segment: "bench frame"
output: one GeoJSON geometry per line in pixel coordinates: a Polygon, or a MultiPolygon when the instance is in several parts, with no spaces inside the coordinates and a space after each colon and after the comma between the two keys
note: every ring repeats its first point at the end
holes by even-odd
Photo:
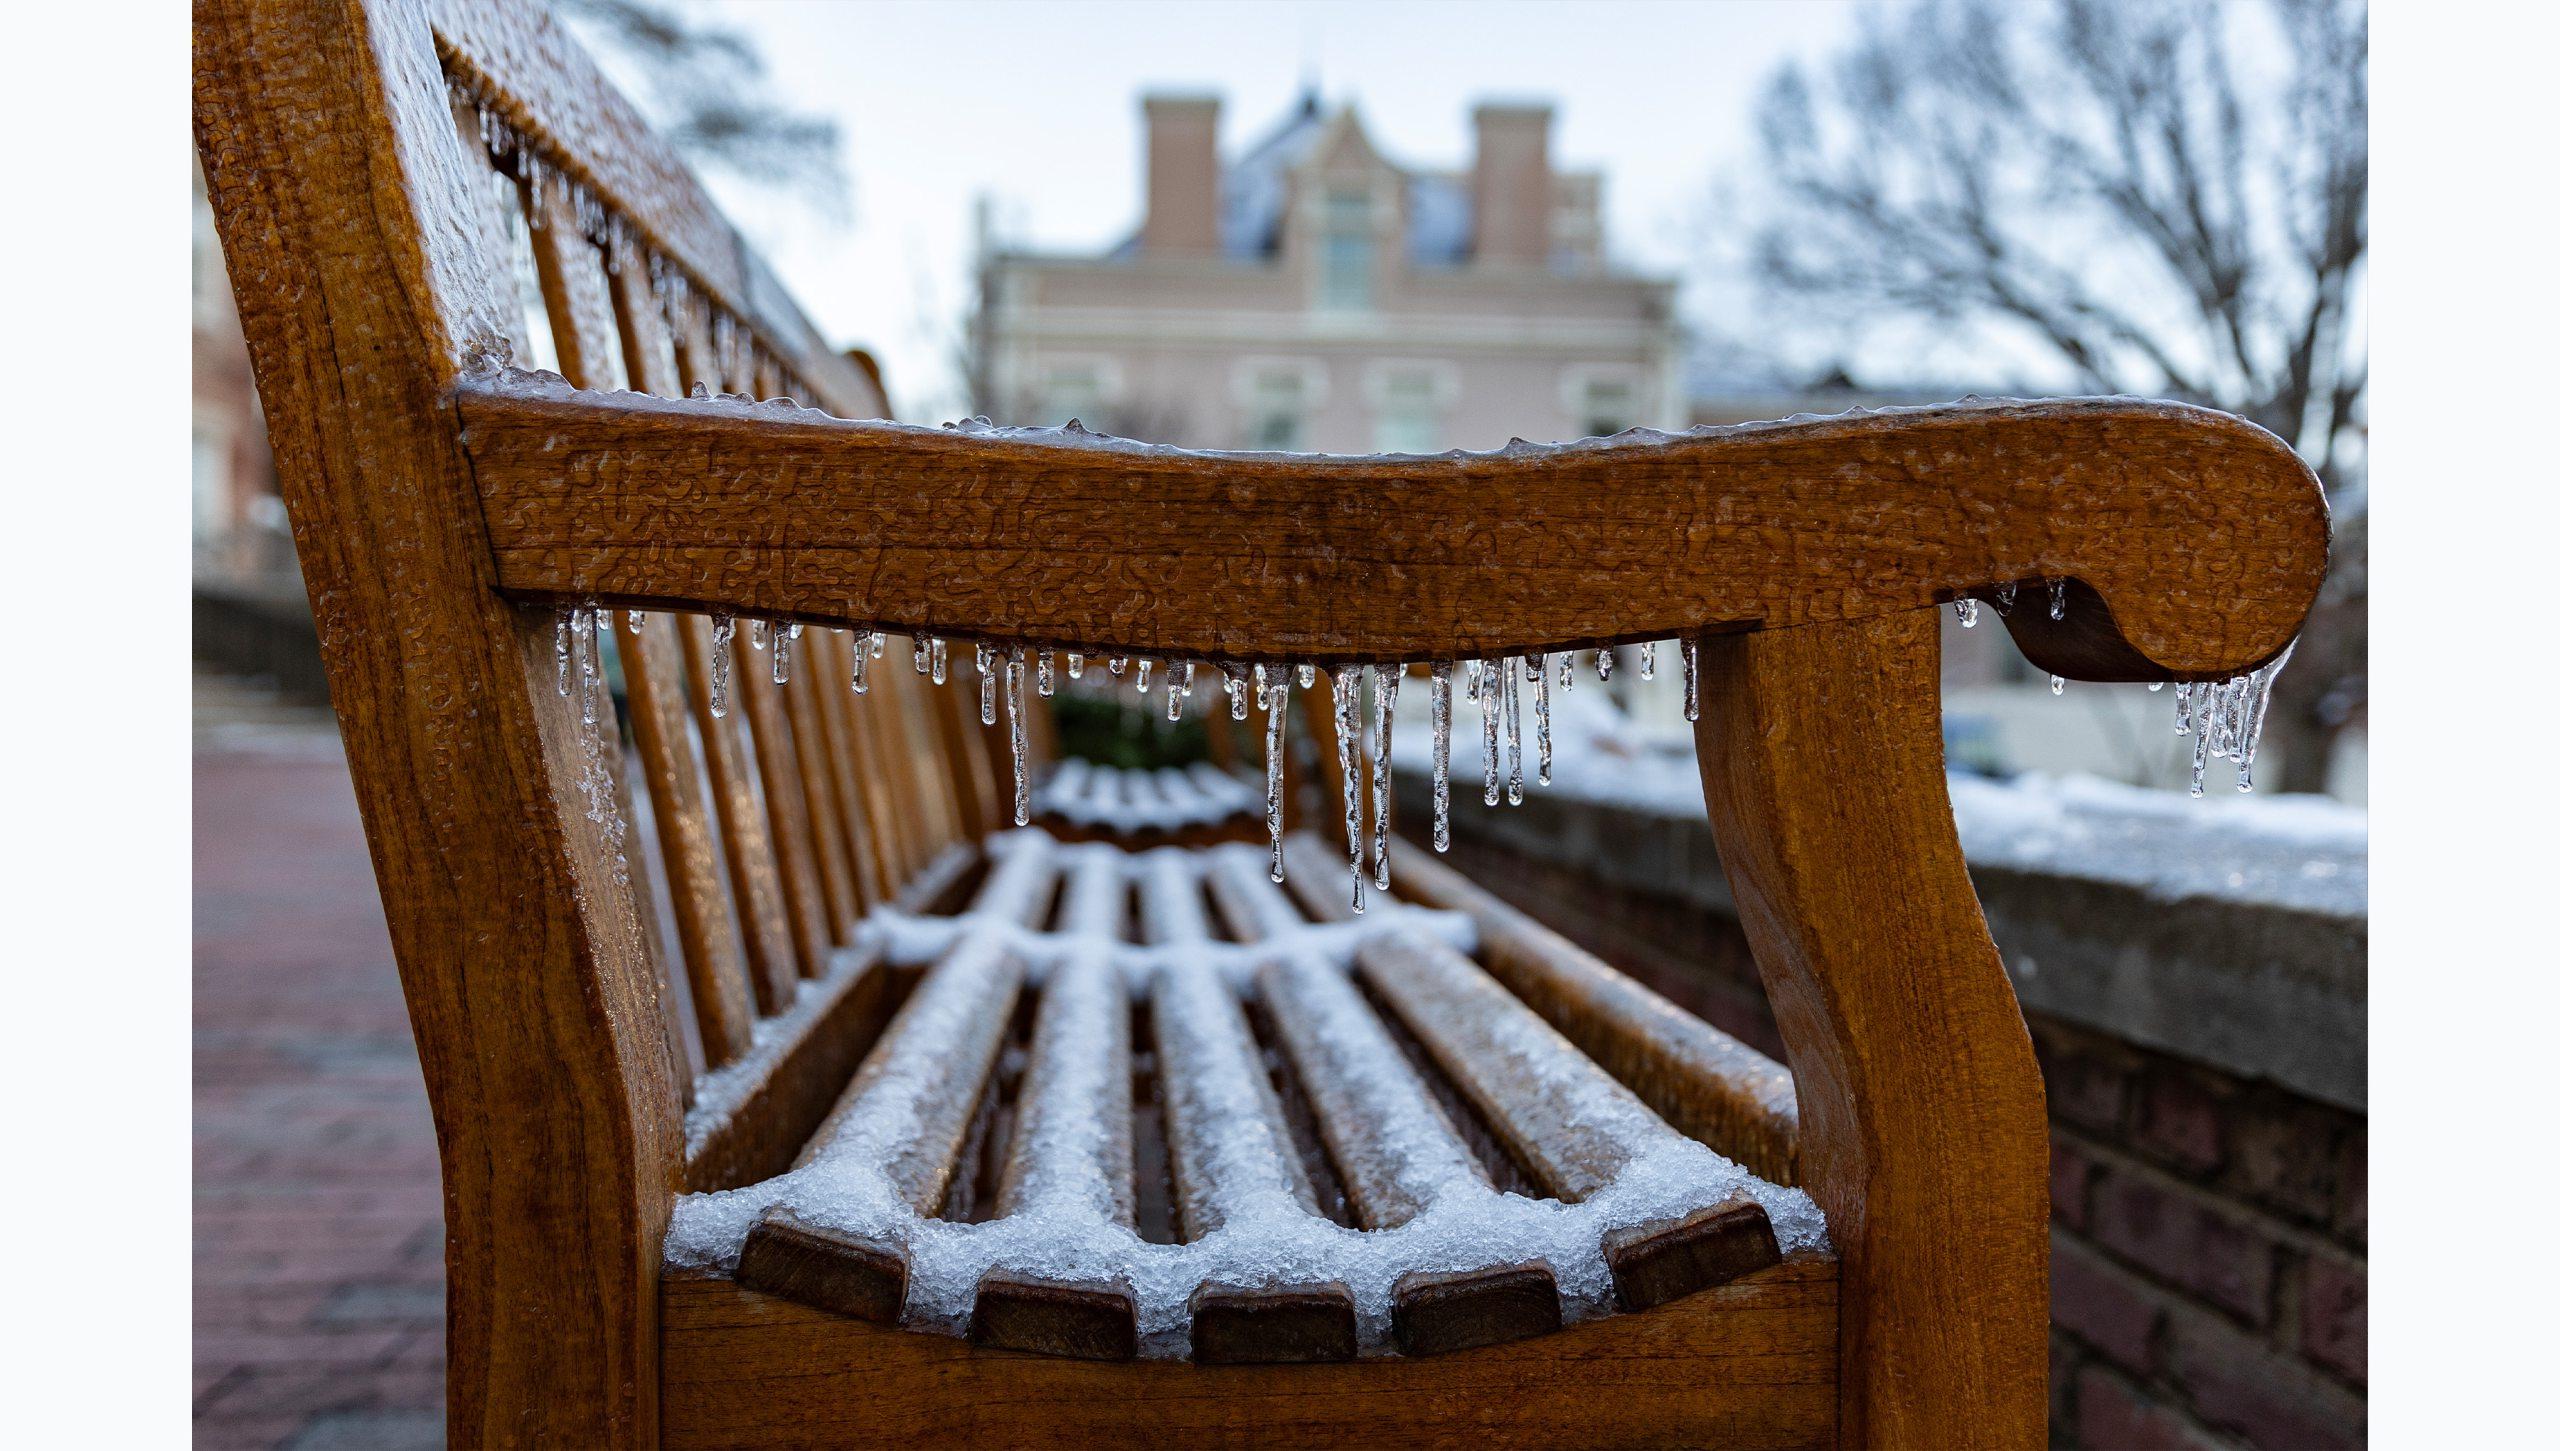
{"type": "Polygon", "coordinates": [[[449,112],[445,67],[465,68],[709,299],[793,365],[817,404],[850,415],[878,409],[871,381],[827,350],[682,169],[539,8],[522,0],[198,0],[195,123],[438,1126],[448,1239],[449,1434],[455,1443],[631,1444],[840,1438],[902,1429],[1042,1442],[1123,1426],[1109,1407],[1181,1402],[1213,1440],[1297,1424],[1310,1439],[1372,1439],[1385,1428],[1567,1440],[1616,1415],[1623,1435],[1893,1445],[2038,1442],[2046,1413],[2046,1129],[2037,1063],[1959,855],[1941,771],[1935,605],[2009,580],[2072,579],[2068,623],[2022,609],[2007,624],[2040,665],[2091,679],[2214,679],[2263,662],[2296,630],[2325,566],[2326,509],[2309,471],[2248,424],[2172,405],[1979,406],[1541,457],[1376,463],[1158,454],[1140,470],[1200,511],[1176,528],[1129,483],[1130,458],[1091,448],[988,442],[485,381],[510,306],[470,198],[475,172],[449,112]],[[724,1284],[666,1277],[659,1247],[685,1168],[682,1066],[669,1050],[657,973],[612,833],[581,796],[594,738],[552,683],[551,604],[597,596],[613,606],[710,609],[1158,652],[1335,661],[1524,651],[1703,633],[1699,759],[1720,848],[1797,1076],[1802,1181],[1828,1213],[1837,1266],[1796,1262],[1691,1300],[1549,1337],[1432,1361],[1341,1367],[1233,1368],[1049,1363],[830,1318],[724,1284]],[[888,532],[867,598],[842,553],[738,548],[734,520],[685,539],[661,533],[675,487],[705,481],[721,501],[787,496],[828,517],[873,518],[902,500],[954,500],[937,527],[1002,537],[1006,477],[1127,525],[1117,552],[1051,557],[1021,537],[1006,575],[932,591],[914,583],[931,538],[888,532]],[[591,440],[640,447],[619,478],[634,507],[583,518],[561,504],[591,440]],[[1324,501],[1353,476],[1476,503],[1395,518],[1324,501]],[[781,1388],[783,1351],[912,1374],[781,1388]],[[1624,485],[1598,533],[1556,514],[1602,478],[1624,485]],[[1274,531],[1257,567],[1216,548],[1243,517],[1274,531]],[[1383,608],[1322,607],[1356,579],[1390,591],[1383,608]],[[1490,585],[1489,566],[1527,562],[1536,594],[1490,585]],[[1724,1380],[1699,1368],[1726,1355],[1770,1372],[1724,1380]],[[1073,568],[1079,589],[1038,593],[1042,571],[1073,568]],[[567,440],[546,462],[528,428],[567,440]]]}

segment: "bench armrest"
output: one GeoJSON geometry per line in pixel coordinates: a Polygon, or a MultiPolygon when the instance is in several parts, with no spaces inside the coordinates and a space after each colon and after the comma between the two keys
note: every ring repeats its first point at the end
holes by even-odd
{"type": "Polygon", "coordinates": [[[522,598],[722,611],[1140,655],[1357,662],[1488,656],[1876,617],[2023,584],[2007,625],[2039,667],[2084,679],[2219,679],[2264,663],[2297,631],[2326,569],[2327,510],[2317,478],[2279,439],[2242,419],[2194,406],[2138,400],[1985,401],[1452,455],[1359,457],[1197,452],[1061,430],[940,429],[839,419],[786,404],[577,391],[552,375],[509,371],[465,377],[453,392],[502,590],[522,598]],[[2064,619],[2050,619],[2043,580],[2069,580],[2064,619]]]}

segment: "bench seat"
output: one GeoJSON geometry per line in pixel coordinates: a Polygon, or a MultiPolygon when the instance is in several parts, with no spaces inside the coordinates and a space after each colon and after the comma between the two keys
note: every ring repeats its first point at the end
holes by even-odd
{"type": "Polygon", "coordinates": [[[1166,843],[1191,845],[1246,839],[1262,830],[1264,802],[1259,789],[1208,763],[1150,769],[1130,769],[1068,757],[1033,794],[1033,820],[1060,840],[1115,840],[1140,845],[1166,843]]]}

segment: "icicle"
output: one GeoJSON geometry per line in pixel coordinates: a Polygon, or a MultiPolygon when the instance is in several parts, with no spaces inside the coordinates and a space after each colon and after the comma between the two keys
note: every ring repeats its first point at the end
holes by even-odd
{"type": "Polygon", "coordinates": [[[946,683],[948,671],[948,641],[940,637],[933,637],[930,641],[930,678],[932,683],[938,686],[946,683]]]}
{"type": "Polygon", "coordinates": [[[1302,688],[1311,688],[1315,682],[1316,668],[1312,663],[1302,663],[1297,667],[1298,685],[1302,688]]]}
{"type": "Polygon", "coordinates": [[[1605,647],[1595,651],[1595,668],[1598,679],[1605,684],[1610,680],[1615,662],[1615,647],[1605,647]]]}
{"type": "Polygon", "coordinates": [[[1166,721],[1179,722],[1189,689],[1188,684],[1189,662],[1168,663],[1165,682],[1166,696],[1166,721]]]}
{"type": "Polygon", "coordinates": [[[1471,659],[1466,662],[1466,676],[1465,691],[1466,699],[1471,702],[1479,702],[1483,697],[1483,685],[1484,663],[1482,659],[1471,659]]]}
{"type": "Polygon", "coordinates": [[[575,642],[580,687],[581,713],[584,723],[593,725],[597,718],[597,686],[599,677],[596,634],[597,609],[591,605],[572,611],[572,629],[575,642]]]}
{"type": "Polygon", "coordinates": [[[1967,629],[1974,628],[1978,622],[1979,612],[1978,602],[1970,597],[1959,597],[1953,601],[1955,618],[1961,627],[1967,629]]]}
{"type": "Polygon", "coordinates": [[[1451,741],[1451,662],[1435,661],[1430,664],[1430,693],[1433,739],[1433,792],[1434,810],[1433,845],[1436,852],[1446,853],[1449,846],[1449,764],[1451,741]]]}
{"type": "Polygon", "coordinates": [[[1542,786],[1552,785],[1552,744],[1550,679],[1545,656],[1532,655],[1527,658],[1528,679],[1532,685],[1538,755],[1537,782],[1542,786]]]}
{"type": "Polygon", "coordinates": [[[1501,799],[1500,701],[1501,675],[1497,669],[1483,672],[1479,685],[1478,698],[1482,720],[1483,778],[1484,805],[1499,806],[1501,799]]]}
{"type": "Polygon", "coordinates": [[[756,650],[761,651],[767,648],[769,624],[765,619],[759,618],[749,622],[749,641],[756,650]]]}
{"type": "Polygon", "coordinates": [[[2204,792],[2204,781],[2208,755],[2208,730],[2199,728],[2193,732],[2194,740],[2190,773],[2189,793],[2191,797],[2201,797],[2204,792]]]}
{"type": "MultiPolygon", "coordinates": [[[[1003,666],[1003,683],[1009,730],[1014,793],[1013,817],[1016,827],[1028,825],[1030,797],[1028,777],[1027,734],[1023,693],[1023,648],[1017,645],[1009,648],[1003,666]]],[[[1048,656],[1043,652],[1042,662],[1045,669],[1048,656]]]]}
{"type": "Polygon", "coordinates": [[[882,658],[885,652],[887,641],[887,636],[885,632],[871,632],[869,653],[871,658],[876,660],[882,658]]]}
{"type": "Polygon", "coordinates": [[[1115,677],[1119,677],[1125,674],[1129,662],[1127,656],[1111,656],[1108,661],[1107,667],[1110,674],[1115,677]]]}
{"type": "Polygon", "coordinates": [[[1568,693],[1574,688],[1575,674],[1575,652],[1567,651],[1557,655],[1557,689],[1568,693]]]}
{"type": "Polygon", "coordinates": [[[2065,580],[2057,577],[2049,581],[2050,595],[2049,616],[2051,620],[2059,622],[2064,618],[2065,606],[2065,580]]]}
{"type": "Polygon", "coordinates": [[[2236,767],[2237,789],[2244,793],[2253,791],[2254,763],[2267,718],[2273,686],[2278,676],[2289,662],[2297,642],[2287,644],[2284,651],[2252,677],[2256,683],[2254,709],[2247,725],[2236,767]]]}
{"type": "Polygon", "coordinates": [[[630,630],[635,633],[641,630],[645,623],[645,612],[638,609],[631,609],[626,612],[626,621],[630,630]]]}
{"type": "Polygon", "coordinates": [[[867,694],[867,668],[879,638],[875,633],[867,630],[854,631],[850,658],[849,681],[852,692],[857,695],[867,694]]]}
{"type": "Polygon", "coordinates": [[[802,627],[797,623],[784,624],[777,621],[771,628],[772,680],[777,686],[788,682],[790,670],[791,647],[802,627]]]}
{"type": "Polygon", "coordinates": [[[1245,696],[1246,677],[1239,673],[1241,667],[1233,665],[1221,665],[1229,701],[1230,720],[1241,721],[1247,719],[1247,702],[1245,696]]]}
{"type": "Polygon", "coordinates": [[[1053,696],[1055,689],[1055,652],[1044,648],[1038,652],[1036,671],[1036,688],[1039,696],[1045,698],[1053,696]]]}
{"type": "Polygon", "coordinates": [[[928,637],[917,635],[911,637],[914,672],[919,675],[925,675],[930,671],[931,651],[928,637]]]}
{"type": "Polygon", "coordinates": [[[1271,849],[1270,876],[1274,882],[1285,881],[1282,848],[1284,823],[1285,729],[1288,687],[1285,679],[1273,683],[1268,693],[1268,709],[1266,727],[1266,819],[1271,849]]]}
{"type": "Polygon", "coordinates": [[[2191,683],[2181,682],[2176,685],[2175,700],[2174,733],[2179,736],[2186,736],[2192,730],[2193,687],[2191,683]]]}
{"type": "Polygon", "coordinates": [[[1361,713],[1354,668],[1335,667],[1330,671],[1338,766],[1342,783],[1345,839],[1349,846],[1351,906],[1354,915],[1365,914],[1365,875],[1362,869],[1364,832],[1362,826],[1364,784],[1361,777],[1361,713]]]}
{"type": "Polygon", "coordinates": [[[710,671],[710,699],[712,716],[722,719],[726,714],[732,646],[737,623],[733,616],[715,615],[712,622],[710,671]]]}
{"type": "Polygon", "coordinates": [[[1697,721],[1700,713],[1699,680],[1699,642],[1695,636],[1682,638],[1681,645],[1683,677],[1683,706],[1685,719],[1693,723],[1697,721]]]}
{"type": "Polygon", "coordinates": [[[1374,668],[1368,670],[1370,690],[1376,705],[1376,731],[1370,772],[1373,790],[1372,817],[1374,883],[1382,893],[1390,887],[1389,825],[1392,796],[1394,714],[1403,679],[1404,666],[1396,664],[1384,667],[1383,673],[1374,668]]]}
{"type": "Polygon", "coordinates": [[[1150,688],[1149,678],[1153,660],[1142,656],[1137,662],[1137,669],[1135,686],[1138,693],[1142,695],[1148,693],[1150,688]]]}
{"type": "Polygon", "coordinates": [[[1993,607],[1996,613],[2003,617],[2009,616],[2014,607],[2018,585],[2013,581],[1995,586],[1992,599],[1993,607]]]}
{"type": "Polygon", "coordinates": [[[1639,671],[1640,679],[1649,682],[1655,678],[1657,665],[1656,642],[1646,641],[1639,646],[1639,671]]]}
{"type": "Polygon", "coordinates": [[[2152,693],[2157,693],[2162,690],[2165,682],[2157,681],[2152,681],[2145,688],[2152,693]]]}
{"type": "Polygon", "coordinates": [[[1507,802],[1514,806],[1521,804],[1523,797],[1523,775],[1520,700],[1519,661],[1516,657],[1500,661],[1501,681],[1499,687],[1505,722],[1509,759],[1507,782],[1507,802]]]}
{"type": "Polygon", "coordinates": [[[990,648],[985,642],[974,645],[974,662],[979,681],[980,713],[982,727],[995,725],[997,708],[996,695],[996,668],[991,656],[990,648]]]}
{"type": "Polygon", "coordinates": [[[2059,696],[2063,693],[2065,684],[2064,678],[2058,674],[2054,674],[2049,677],[2052,695],[2059,696]]]}
{"type": "Polygon", "coordinates": [[[1067,675],[1070,680],[1080,680],[1083,674],[1084,658],[1080,652],[1068,652],[1066,658],[1066,667],[1067,675]]]}
{"type": "Polygon", "coordinates": [[[574,609],[555,610],[555,664],[557,692],[564,699],[571,695],[574,675],[574,609]]]}
{"type": "Polygon", "coordinates": [[[1270,682],[1269,674],[1264,663],[1258,662],[1252,666],[1252,681],[1254,708],[1258,709],[1267,708],[1267,699],[1270,682]]]}

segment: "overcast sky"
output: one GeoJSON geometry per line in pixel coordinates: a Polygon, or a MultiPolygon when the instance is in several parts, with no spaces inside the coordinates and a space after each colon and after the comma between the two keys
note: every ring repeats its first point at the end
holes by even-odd
{"type": "Polygon", "coordinates": [[[727,0],[723,13],[761,42],[782,100],[840,120],[852,182],[850,216],[835,223],[725,187],[717,187],[830,338],[881,354],[900,414],[927,422],[959,407],[951,353],[968,281],[972,198],[992,195],[1008,241],[1051,249],[1094,250],[1123,236],[1139,219],[1140,93],[1155,87],[1222,93],[1222,149],[1231,155],[1278,121],[1310,78],[1329,103],[1353,102],[1389,157],[1417,167],[1463,168],[1471,151],[1468,111],[1478,98],[1542,98],[1556,105],[1558,163],[1601,169],[1612,252],[1637,268],[1686,277],[1683,310],[1695,320],[1725,315],[1721,278],[1699,275],[1697,230],[1712,180],[1750,154],[1752,106],[1762,78],[1781,60],[1830,50],[1860,13],[1844,0],[1700,0],[1696,3],[1235,3],[1035,3],[727,0]]]}

